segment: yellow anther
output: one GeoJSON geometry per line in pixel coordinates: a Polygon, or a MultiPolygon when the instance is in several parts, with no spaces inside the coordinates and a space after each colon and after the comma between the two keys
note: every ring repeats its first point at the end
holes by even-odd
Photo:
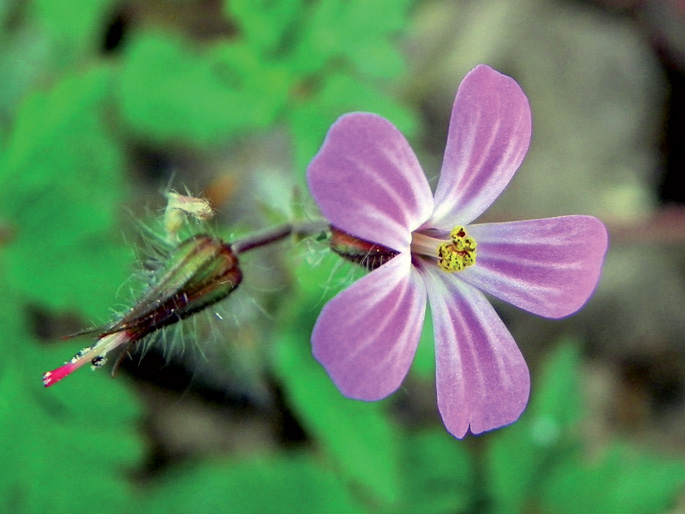
{"type": "Polygon", "coordinates": [[[450,233],[450,237],[451,241],[440,244],[437,254],[439,258],[438,265],[442,270],[449,272],[460,271],[467,267],[474,265],[476,261],[476,252],[477,242],[471,237],[467,236],[466,229],[462,226],[456,226],[450,233]]]}
{"type": "Polygon", "coordinates": [[[455,226],[450,233],[450,236],[453,242],[458,239],[466,236],[465,228],[462,226],[455,226]]]}

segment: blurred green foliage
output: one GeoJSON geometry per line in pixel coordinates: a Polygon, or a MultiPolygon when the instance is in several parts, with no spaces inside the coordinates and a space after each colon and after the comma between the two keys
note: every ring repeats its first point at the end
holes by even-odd
{"type": "MultiPolygon", "coordinates": [[[[247,457],[206,459],[172,469],[163,477],[141,486],[133,478],[147,450],[138,429],[143,409],[127,380],[112,381],[104,373],[78,373],[53,389],[43,390],[39,377],[64,359],[65,347],[47,348],[33,332],[29,312],[36,307],[55,313],[72,311],[89,320],[103,319],[112,304],[112,295],[129,274],[134,255],[119,233],[120,209],[130,197],[127,144],[132,140],[205,149],[285,125],[291,138],[292,168],[300,178],[333,119],[350,110],[369,110],[388,117],[410,136],[418,128],[413,110],[392,97],[389,81],[400,82],[406,69],[395,39],[408,25],[411,4],[408,0],[225,1],[223,14],[234,32],[202,43],[167,28],[134,27],[117,56],[106,55],[99,50],[107,21],[118,3],[108,0],[0,2],[0,290],[0,324],[5,358],[0,365],[1,511],[18,513],[57,512],[351,512],[455,513],[460,512],[648,513],[666,509],[685,480],[685,465],[614,442],[603,455],[586,458],[578,424],[582,421],[578,344],[561,344],[536,380],[531,406],[519,423],[477,440],[455,441],[439,425],[437,413],[431,426],[409,429],[397,424],[392,402],[362,403],[343,398],[308,352],[308,337],[322,301],[321,286],[332,274],[331,264],[296,269],[288,303],[277,315],[273,371],[291,408],[308,435],[308,444],[247,457]]],[[[431,348],[421,352],[417,380],[431,380],[431,348]]],[[[422,346],[430,345],[431,331],[427,325],[422,346]]]]}

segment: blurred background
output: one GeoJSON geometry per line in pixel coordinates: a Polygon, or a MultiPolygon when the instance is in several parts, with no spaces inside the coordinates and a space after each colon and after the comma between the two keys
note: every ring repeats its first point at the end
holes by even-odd
{"type": "Polygon", "coordinates": [[[0,366],[0,509],[4,512],[98,512],[573,513],[685,513],[685,192],[682,183],[685,155],[685,3],[681,0],[149,0],[144,2],[107,0],[0,0],[0,341],[4,357],[0,366]],[[481,62],[515,78],[530,99],[534,130],[531,151],[512,183],[483,219],[510,220],[578,213],[596,215],[608,225],[611,243],[599,289],[580,313],[565,320],[545,320],[496,302],[532,370],[531,405],[516,424],[459,441],[445,431],[436,408],[431,326],[425,329],[414,367],[399,392],[373,405],[343,398],[310,354],[309,336],[320,307],[351,280],[351,269],[313,240],[287,241],[243,258],[244,285],[211,312],[189,320],[125,360],[115,381],[106,370],[81,371],[46,391],[39,378],[93,341],[59,339],[65,335],[107,322],[130,306],[141,286],[138,270],[145,259],[145,229],[160,223],[168,187],[207,197],[217,212],[210,229],[229,240],[288,221],[317,218],[303,177],[330,124],[345,111],[372,111],[391,119],[408,137],[433,185],[439,171],[454,94],[464,74],[481,62]]]}

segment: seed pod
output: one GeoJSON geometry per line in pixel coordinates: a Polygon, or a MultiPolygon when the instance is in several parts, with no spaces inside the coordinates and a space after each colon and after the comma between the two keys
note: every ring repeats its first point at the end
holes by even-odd
{"type": "Polygon", "coordinates": [[[96,344],[83,350],[62,366],[43,375],[43,383],[47,387],[57,382],[88,362],[97,367],[103,366],[107,352],[123,345],[131,346],[153,332],[186,318],[226,298],[242,282],[242,274],[238,266],[238,260],[230,246],[217,238],[205,234],[194,236],[180,243],[154,275],[150,287],[138,302],[118,320],[100,329],[85,331],[99,333],[96,344]]]}

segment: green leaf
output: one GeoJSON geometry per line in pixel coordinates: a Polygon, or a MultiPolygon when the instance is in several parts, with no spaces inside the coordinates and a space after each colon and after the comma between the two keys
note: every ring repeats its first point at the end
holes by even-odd
{"type": "Polygon", "coordinates": [[[393,78],[400,75],[404,70],[404,59],[398,48],[397,42],[393,40],[407,24],[408,11],[412,2],[408,0],[376,0],[372,2],[361,0],[356,0],[348,3],[348,17],[354,22],[350,24],[351,31],[346,35],[345,42],[341,47],[355,67],[357,71],[371,77],[393,78]]]}
{"type": "MultiPolygon", "coordinates": [[[[97,325],[108,322],[112,306],[123,300],[117,297],[117,292],[128,276],[135,257],[130,249],[122,246],[114,239],[105,235],[83,235],[79,238],[65,237],[63,241],[39,241],[22,235],[6,247],[5,258],[7,269],[11,271],[10,280],[15,288],[22,291],[23,301],[36,303],[55,311],[78,311],[88,323],[97,325]]],[[[41,225],[42,230],[52,230],[52,222],[41,225]]],[[[78,226],[75,219],[72,228],[78,226]]]]}
{"type": "Polygon", "coordinates": [[[96,51],[99,47],[98,43],[104,28],[105,16],[111,11],[113,0],[71,0],[67,2],[60,0],[35,0],[30,3],[33,16],[40,26],[50,34],[54,46],[53,58],[68,62],[72,59],[83,54],[96,51]]]}
{"type": "Polygon", "coordinates": [[[301,278],[303,284],[312,283],[318,285],[308,289],[310,294],[300,298],[303,308],[284,313],[282,326],[291,328],[277,340],[276,370],[285,390],[288,400],[306,428],[340,469],[343,475],[383,504],[393,504],[399,497],[399,456],[398,435],[384,411],[382,403],[370,403],[348,399],[339,392],[322,367],[316,362],[311,354],[309,338],[315,314],[310,307],[323,301],[316,287],[326,282],[330,276],[330,268],[320,266],[314,270],[308,270],[301,278]]]}
{"type": "Polygon", "coordinates": [[[530,406],[520,420],[494,434],[488,449],[487,469],[489,492],[492,499],[494,512],[510,513],[525,512],[527,508],[538,496],[541,485],[550,473],[568,454],[578,448],[573,431],[580,412],[580,387],[581,379],[579,374],[580,356],[578,344],[570,341],[559,346],[546,362],[542,376],[533,379],[532,396],[530,406]]]}
{"type": "Polygon", "coordinates": [[[341,514],[360,514],[364,512],[350,498],[344,484],[319,462],[304,454],[295,454],[255,458],[241,462],[223,462],[205,463],[190,469],[179,470],[162,480],[146,497],[141,511],[153,514],[193,513],[270,514],[298,514],[303,512],[341,514]]]}
{"type": "Polygon", "coordinates": [[[355,78],[349,75],[338,73],[331,73],[326,79],[318,100],[320,105],[330,111],[334,110],[351,111],[364,111],[373,112],[389,119],[403,134],[406,138],[411,139],[416,134],[419,124],[414,112],[397,101],[392,99],[381,89],[372,87],[368,81],[355,78]]]}
{"type": "MultiPolygon", "coordinates": [[[[0,68],[5,79],[0,81],[0,111],[3,121],[0,125],[0,136],[4,136],[4,132],[8,127],[9,121],[14,119],[17,110],[33,85],[42,81],[51,80],[51,75],[56,64],[53,54],[55,50],[49,37],[45,32],[20,27],[24,30],[6,31],[0,34],[0,68]]],[[[0,22],[1,27],[7,26],[0,22]]]]}
{"type": "Polygon", "coordinates": [[[348,10],[350,19],[354,21],[356,36],[362,36],[363,34],[381,36],[386,36],[401,30],[406,26],[408,21],[409,12],[414,0],[352,0],[344,3],[348,10]]]}
{"type": "Polygon", "coordinates": [[[131,129],[141,136],[160,142],[178,141],[200,145],[219,143],[253,128],[257,122],[254,112],[254,98],[247,93],[237,89],[216,67],[210,53],[174,35],[158,32],[147,32],[139,35],[129,44],[123,57],[119,96],[122,116],[131,129]]]}
{"type": "Polygon", "coordinates": [[[399,496],[398,479],[398,456],[397,437],[388,419],[384,416],[381,405],[356,401],[343,397],[320,366],[313,358],[309,350],[308,340],[303,338],[307,331],[300,331],[298,336],[290,334],[281,338],[278,343],[278,371],[288,398],[307,429],[311,432],[341,469],[342,474],[384,503],[393,503],[399,496]]]}
{"type": "Polygon", "coordinates": [[[565,463],[550,479],[544,490],[544,502],[547,512],[563,514],[648,514],[665,511],[673,506],[675,496],[685,485],[685,462],[641,452],[625,445],[615,443],[608,450],[605,456],[598,462],[589,461],[580,456],[565,463]]]}
{"type": "Polygon", "coordinates": [[[3,209],[13,212],[32,210],[30,205],[26,205],[26,195],[33,194],[50,195],[59,200],[60,185],[66,181],[65,190],[78,189],[69,196],[79,199],[87,197],[98,201],[99,211],[93,214],[107,223],[111,221],[114,209],[122,197],[121,193],[112,195],[112,187],[119,188],[122,184],[122,158],[118,149],[105,128],[103,112],[110,95],[111,70],[107,68],[92,68],[85,72],[66,75],[47,92],[35,91],[29,95],[17,115],[9,141],[0,183],[4,189],[11,189],[2,193],[9,205],[4,204],[3,209]]]}
{"type": "Polygon", "coordinates": [[[10,7],[14,7],[14,4],[10,5],[10,0],[0,0],[0,26],[5,26],[5,24],[9,20],[10,14],[10,7]]]}
{"type": "Polygon", "coordinates": [[[288,34],[288,28],[302,16],[303,0],[226,0],[224,8],[228,16],[237,22],[241,30],[243,38],[253,47],[261,53],[272,53],[285,43],[284,39],[288,34]]]}
{"type": "Polygon", "coordinates": [[[582,453],[577,428],[581,415],[580,377],[579,372],[580,358],[579,345],[569,341],[559,346],[547,362],[542,376],[536,382],[539,388],[533,399],[529,410],[519,422],[497,434],[490,447],[487,469],[494,512],[509,513],[535,511],[564,514],[589,513],[645,514],[662,511],[668,507],[677,491],[685,484],[685,464],[646,454],[614,442],[603,459],[591,461],[582,453]]]}
{"type": "Polygon", "coordinates": [[[340,32],[345,33],[349,31],[349,20],[344,14],[344,4],[339,0],[321,0],[311,4],[306,15],[306,21],[300,29],[292,45],[292,49],[289,56],[289,60],[293,70],[298,76],[305,77],[318,74],[331,59],[343,52],[345,40],[340,38],[340,32]]]}
{"type": "Polygon", "coordinates": [[[375,41],[368,44],[351,45],[345,50],[358,72],[370,77],[377,78],[391,79],[400,75],[405,71],[404,57],[399,51],[396,44],[386,41],[375,41]]]}
{"type": "Polygon", "coordinates": [[[454,439],[443,428],[409,434],[403,439],[402,482],[402,498],[400,510],[405,513],[430,514],[451,514],[457,512],[466,512],[472,503],[476,487],[472,459],[463,442],[454,439]]]}
{"type": "MultiPolygon", "coordinates": [[[[293,64],[299,73],[308,74],[317,73],[324,65],[334,59],[344,58],[343,63],[354,69],[360,65],[360,70],[371,75],[388,77],[402,70],[402,58],[389,48],[389,38],[396,34],[407,25],[408,6],[412,3],[407,0],[394,1],[382,0],[353,0],[343,2],[339,0],[321,0],[313,5],[307,17],[308,23],[301,29],[298,40],[294,46],[292,56],[293,64]]],[[[337,70],[342,68],[338,62],[337,70]]]]}
{"type": "Polygon", "coordinates": [[[299,173],[303,183],[307,166],[319,149],[331,124],[335,121],[337,117],[345,113],[344,109],[338,109],[333,113],[326,112],[314,102],[305,102],[287,113],[289,127],[294,148],[294,167],[299,173]]]}
{"type": "Polygon", "coordinates": [[[214,47],[209,54],[214,72],[224,82],[237,91],[240,91],[251,110],[251,119],[257,127],[266,127],[272,124],[288,105],[291,90],[293,86],[293,76],[285,63],[265,61],[253,48],[245,44],[232,42],[225,44],[219,44],[214,47]]]}
{"type": "Polygon", "coordinates": [[[24,329],[22,315],[14,296],[0,313],[0,325],[3,329],[3,339],[11,340],[13,348],[7,352],[0,371],[0,436],[3,442],[1,453],[5,473],[0,474],[0,510],[4,512],[33,513],[91,512],[94,508],[102,512],[122,512],[128,509],[132,500],[127,474],[138,465],[143,450],[137,432],[139,407],[135,399],[126,388],[124,380],[113,381],[105,374],[84,373],[47,390],[42,387],[41,373],[64,361],[63,349],[48,351],[40,349],[24,329]]]}
{"type": "Polygon", "coordinates": [[[0,213],[10,226],[14,237],[4,249],[4,256],[11,283],[26,298],[57,309],[73,308],[81,304],[89,317],[103,316],[112,300],[112,296],[103,296],[101,292],[108,290],[113,293],[129,273],[124,264],[130,260],[130,253],[119,244],[120,236],[114,229],[124,195],[123,160],[119,147],[105,129],[102,113],[109,101],[111,73],[107,68],[92,68],[86,72],[67,75],[46,92],[35,92],[29,96],[18,112],[0,167],[0,213]]]}
{"type": "Polygon", "coordinates": [[[571,429],[581,420],[583,399],[581,393],[581,384],[580,367],[581,361],[580,350],[581,346],[578,340],[566,340],[561,343],[548,358],[540,376],[535,381],[530,407],[530,415],[538,426],[539,436],[543,439],[552,439],[555,433],[559,434],[563,431],[571,429]],[[543,432],[544,425],[549,427],[547,437],[543,432]]]}

